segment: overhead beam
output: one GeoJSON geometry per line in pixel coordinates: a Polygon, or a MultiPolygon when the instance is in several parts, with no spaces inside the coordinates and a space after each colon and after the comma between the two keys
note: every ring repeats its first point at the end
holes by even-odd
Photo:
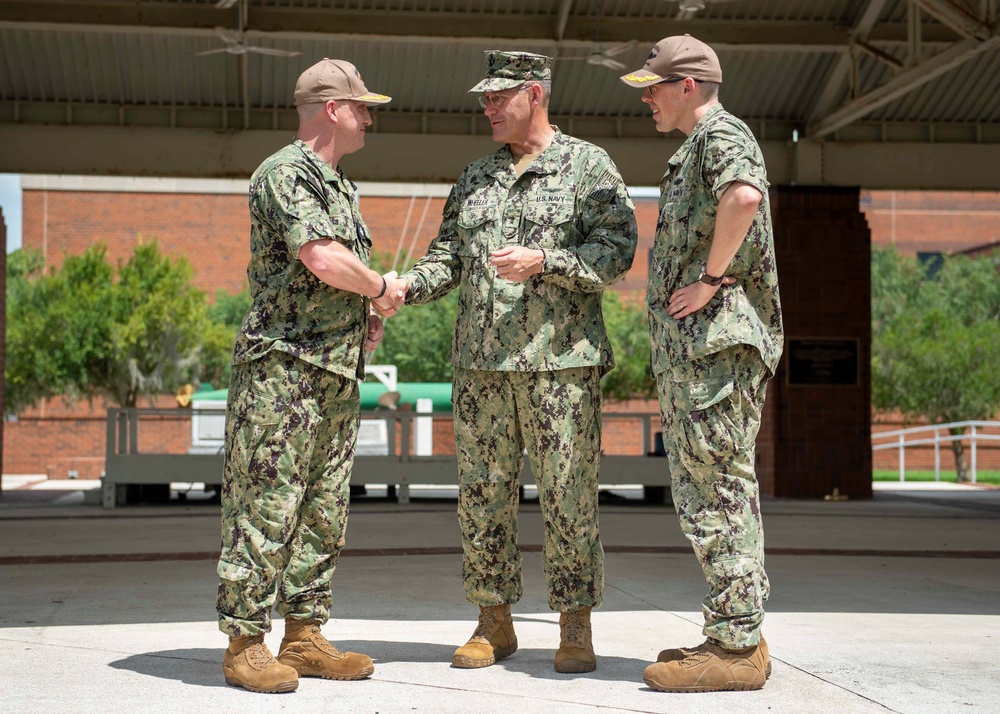
{"type": "MultiPolygon", "coordinates": [[[[0,172],[54,174],[216,178],[247,178],[265,157],[289,141],[288,131],[219,132],[202,130],[89,128],[0,124],[0,172]],[[44,153],[36,150],[39,144],[48,148],[44,153]]],[[[796,148],[790,141],[762,141],[769,179],[774,186],[794,181],[816,185],[849,186],[882,189],[1000,190],[1000,175],[993,168],[1000,164],[1000,144],[958,143],[947,144],[854,142],[844,144],[825,142],[812,146],[813,157],[799,157],[800,171],[792,174],[796,148]]],[[[368,136],[365,149],[344,159],[345,170],[355,181],[453,182],[468,162],[496,148],[489,136],[461,136],[388,133],[368,136]]],[[[629,186],[655,186],[661,181],[664,160],[680,143],[680,138],[658,136],[654,138],[601,138],[596,141],[611,154],[629,186]]]]}
{"type": "Polygon", "coordinates": [[[561,0],[561,2],[558,13],[557,25],[555,35],[556,42],[564,40],[565,33],[570,11],[574,0],[561,0]]]}
{"type": "MultiPolygon", "coordinates": [[[[299,40],[335,37],[373,40],[449,41],[475,43],[500,40],[529,44],[557,42],[567,46],[594,42],[595,26],[592,16],[561,15],[550,15],[486,12],[423,11],[364,11],[335,8],[249,7],[246,37],[299,40]]],[[[0,27],[56,31],[120,33],[151,33],[202,36],[214,35],[214,27],[236,25],[232,10],[221,10],[209,5],[177,4],[169,6],[146,3],[124,3],[102,0],[8,0],[0,4],[0,27]]],[[[809,21],[688,20],[658,19],[654,22],[648,17],[611,17],[601,23],[601,41],[610,42],[638,41],[652,44],[667,35],[690,33],[718,48],[814,52],[844,52],[851,42],[846,29],[833,23],[809,21]]],[[[905,25],[879,27],[868,39],[874,43],[901,43],[906,41],[905,25]]],[[[954,40],[954,32],[940,27],[925,38],[929,43],[954,40]]]]}
{"type": "MultiPolygon", "coordinates": [[[[829,74],[823,89],[807,115],[811,119],[823,115],[829,111],[843,92],[851,74],[853,58],[849,53],[844,53],[839,56],[829,74]]],[[[849,37],[858,43],[867,41],[870,33],[875,26],[887,0],[870,0],[856,26],[852,30],[849,37]]]]}
{"type": "Polygon", "coordinates": [[[992,34],[989,27],[973,16],[946,0],[911,0],[929,14],[965,38],[975,37],[981,40],[986,40],[992,34]]]}
{"type": "Polygon", "coordinates": [[[806,138],[816,139],[823,137],[865,116],[880,107],[906,94],[954,68],[983,53],[1000,46],[1000,35],[995,34],[984,42],[974,38],[964,40],[926,61],[914,66],[872,91],[849,102],[822,118],[808,125],[806,131],[806,138]]]}
{"type": "Polygon", "coordinates": [[[861,40],[855,41],[855,46],[860,50],[879,61],[895,69],[901,69],[905,66],[904,63],[884,51],[861,40]]]}

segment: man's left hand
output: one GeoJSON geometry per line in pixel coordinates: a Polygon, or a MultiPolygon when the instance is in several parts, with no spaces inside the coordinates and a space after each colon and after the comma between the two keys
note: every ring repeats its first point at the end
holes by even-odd
{"type": "Polygon", "coordinates": [[[528,248],[521,246],[508,246],[499,250],[490,252],[490,262],[496,269],[498,277],[515,282],[522,282],[532,275],[541,274],[545,255],[542,250],[528,248]]]}
{"type": "MultiPolygon", "coordinates": [[[[707,304],[721,286],[712,286],[699,281],[679,289],[670,296],[668,303],[668,313],[676,319],[681,319],[697,311],[707,304]]],[[[723,285],[730,285],[736,282],[734,278],[727,276],[723,280],[723,285]]]]}
{"type": "Polygon", "coordinates": [[[368,321],[367,332],[365,348],[366,352],[374,352],[379,345],[384,335],[384,325],[382,320],[378,315],[370,314],[368,321]]]}

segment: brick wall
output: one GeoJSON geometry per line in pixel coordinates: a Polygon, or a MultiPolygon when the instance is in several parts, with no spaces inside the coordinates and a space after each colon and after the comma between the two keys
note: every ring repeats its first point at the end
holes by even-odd
{"type": "MultiPolygon", "coordinates": [[[[4,473],[46,474],[50,478],[68,479],[73,471],[81,479],[99,478],[104,470],[107,406],[101,400],[69,402],[61,398],[43,401],[19,415],[16,421],[5,422],[4,473]]],[[[189,412],[177,408],[177,416],[151,418],[141,424],[139,449],[147,453],[185,453],[190,444],[191,429],[189,412]]],[[[175,398],[162,396],[143,406],[172,409],[178,407],[175,398]]]]}
{"type": "MultiPolygon", "coordinates": [[[[0,316],[6,315],[6,266],[7,256],[6,241],[7,229],[2,210],[0,208],[0,235],[4,248],[3,253],[0,257],[0,316]]],[[[0,464],[4,464],[5,444],[5,423],[3,419],[5,412],[5,399],[4,390],[0,388],[0,464]]],[[[0,374],[5,374],[6,321],[5,316],[3,322],[3,328],[0,332],[0,374]]],[[[2,485],[0,485],[0,491],[2,491],[2,485]]]]}
{"type": "Polygon", "coordinates": [[[894,245],[904,254],[912,255],[922,252],[941,252],[947,254],[973,247],[1000,241],[1000,194],[992,192],[865,191],[860,193],[860,205],[870,228],[873,242],[880,245],[894,245]]]}
{"type": "Polygon", "coordinates": [[[238,195],[159,193],[136,193],[120,194],[108,192],[24,190],[22,246],[44,252],[49,265],[60,266],[66,255],[78,255],[98,241],[107,245],[110,262],[114,265],[131,257],[138,242],[156,240],[164,253],[174,256],[185,256],[195,266],[197,287],[212,295],[220,288],[232,293],[240,290],[246,281],[246,268],[249,257],[248,235],[249,223],[246,197],[238,195]]]}
{"type": "MultiPolygon", "coordinates": [[[[112,262],[128,259],[140,237],[157,240],[165,254],[187,256],[195,268],[195,284],[212,296],[219,288],[235,293],[245,284],[249,222],[245,195],[49,190],[23,191],[23,246],[45,252],[51,265],[60,265],[66,254],[78,254],[95,241],[105,241],[112,262]]],[[[859,203],[877,244],[895,242],[903,252],[943,250],[949,252],[998,240],[1000,195],[985,193],[862,192],[859,203]]],[[[46,473],[60,479],[73,469],[83,478],[103,470],[104,408],[76,413],[57,403],[49,403],[7,424],[3,462],[4,473],[46,473]]],[[[826,330],[835,315],[844,320],[845,303],[836,303],[836,291],[845,288],[845,278],[836,274],[843,262],[840,230],[799,215],[795,234],[790,234],[778,257],[786,319],[808,303],[796,291],[818,290],[815,279],[798,279],[799,271],[827,271],[822,280],[826,303],[822,324],[826,330]]],[[[375,250],[392,258],[422,257],[439,224],[444,198],[361,196],[361,209],[372,231],[375,250]]],[[[614,288],[631,299],[640,300],[645,289],[657,211],[656,199],[635,200],[640,239],[632,271],[614,288]]],[[[775,493],[774,475],[777,467],[779,386],[771,382],[758,442],[758,473],[764,493],[775,493]]],[[[638,424],[608,418],[604,425],[603,445],[606,453],[643,453],[638,424]]],[[[435,425],[435,449],[442,453],[454,448],[450,424],[435,425]]],[[[856,216],[860,198],[855,193],[853,206],[842,196],[837,203],[851,216],[856,216]]],[[[167,441],[178,445],[190,433],[179,427],[167,441]]],[[[655,400],[635,409],[656,412],[655,400]]],[[[857,316],[868,316],[866,305],[857,309],[857,316]]],[[[847,229],[855,230],[857,221],[851,217],[847,229]]],[[[846,220],[838,213],[830,221],[846,220]]],[[[607,409],[621,408],[609,402],[607,409]]]]}
{"type": "MultiPolygon", "coordinates": [[[[24,190],[22,247],[44,252],[48,265],[60,266],[66,255],[78,255],[97,242],[105,243],[112,265],[130,258],[138,241],[156,240],[165,254],[187,257],[195,269],[195,284],[211,296],[219,289],[237,293],[246,283],[249,222],[246,195],[206,195],[178,193],[123,193],[76,191],[24,190]]],[[[445,199],[430,197],[361,196],[361,211],[373,235],[373,250],[402,265],[409,255],[413,261],[424,255],[439,226],[445,199]]],[[[644,292],[658,206],[656,200],[637,200],[637,219],[641,232],[634,267],[616,289],[625,292],[644,292]]]]}

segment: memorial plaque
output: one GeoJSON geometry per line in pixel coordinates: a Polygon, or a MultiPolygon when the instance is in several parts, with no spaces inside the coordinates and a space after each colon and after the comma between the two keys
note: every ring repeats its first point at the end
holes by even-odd
{"type": "Polygon", "coordinates": [[[859,340],[855,338],[837,339],[789,339],[787,347],[788,355],[788,386],[812,386],[816,385],[831,386],[857,386],[859,382],[859,340]]]}

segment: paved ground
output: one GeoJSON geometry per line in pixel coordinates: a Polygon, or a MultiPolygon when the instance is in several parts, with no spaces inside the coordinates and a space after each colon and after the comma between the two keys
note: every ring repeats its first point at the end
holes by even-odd
{"type": "MultiPolygon", "coordinates": [[[[454,501],[447,490],[415,491],[413,503],[404,506],[373,498],[356,500],[351,516],[347,548],[335,579],[335,617],[324,631],[341,648],[367,652],[377,663],[371,680],[345,683],[306,679],[293,695],[255,695],[224,685],[220,663],[225,641],[214,623],[215,557],[219,540],[218,506],[194,497],[160,506],[131,506],[108,511],[87,503],[93,482],[53,482],[5,477],[0,512],[0,710],[14,712],[222,711],[509,712],[513,709],[546,712],[997,712],[1000,702],[996,663],[1000,658],[1000,490],[958,487],[934,490],[887,486],[866,502],[767,501],[764,505],[772,595],[764,628],[773,656],[773,676],[764,690],[749,693],[663,694],[645,688],[640,673],[660,648],[701,642],[699,602],[704,592],[703,576],[681,535],[672,508],[610,498],[602,507],[602,534],[608,552],[605,603],[593,616],[599,670],[588,675],[558,675],[550,664],[558,639],[557,616],[546,608],[539,553],[541,525],[537,504],[522,505],[520,541],[525,548],[525,597],[514,609],[520,649],[513,657],[483,671],[454,670],[449,665],[451,652],[472,633],[475,610],[463,600],[454,501]]],[[[267,640],[276,648],[280,626],[267,640]]]]}

